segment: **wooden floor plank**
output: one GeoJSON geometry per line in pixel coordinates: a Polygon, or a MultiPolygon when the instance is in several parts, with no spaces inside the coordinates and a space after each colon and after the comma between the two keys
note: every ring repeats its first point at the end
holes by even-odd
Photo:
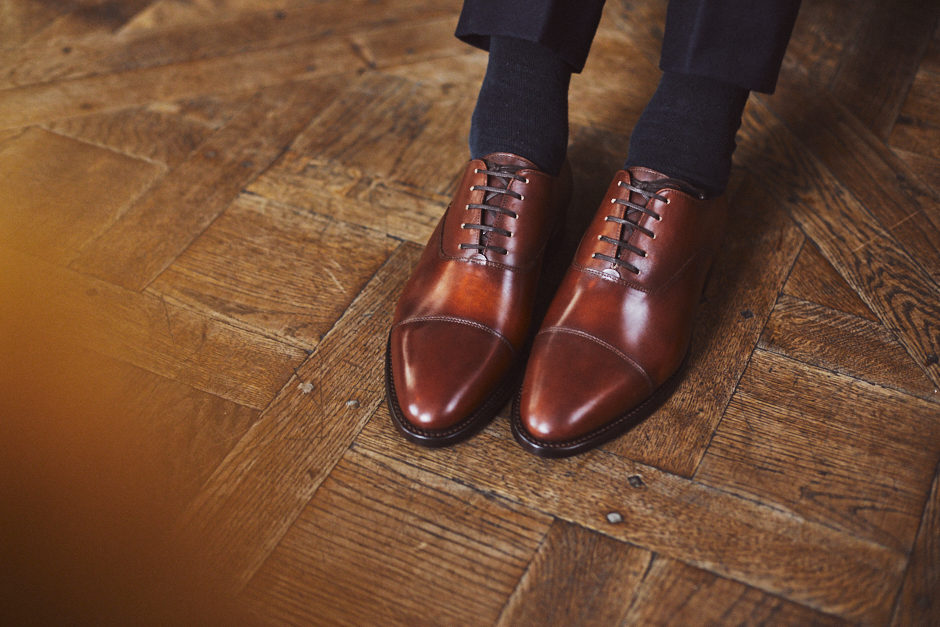
{"type": "Polygon", "coordinates": [[[784,287],[784,294],[806,301],[818,304],[833,310],[850,314],[874,322],[879,320],[819,251],[811,242],[807,242],[800,252],[784,287]]]}
{"type": "Polygon", "coordinates": [[[889,143],[894,147],[935,158],[940,158],[940,93],[940,68],[934,69],[921,68],[912,85],[890,136],[889,143]]]}
{"type": "MultiPolygon", "coordinates": [[[[893,150],[919,177],[925,183],[930,186],[936,195],[940,196],[940,158],[936,158],[896,148],[893,150]]],[[[940,206],[931,212],[931,221],[935,224],[940,223],[940,206]]]]}
{"type": "Polygon", "coordinates": [[[812,153],[799,143],[777,118],[762,105],[752,101],[742,124],[741,134],[748,139],[740,144],[742,152],[746,152],[748,165],[773,195],[786,206],[794,220],[885,326],[895,334],[908,352],[934,383],[940,385],[940,366],[937,361],[940,350],[940,331],[935,324],[940,318],[940,289],[902,247],[812,153]]]}
{"type": "Polygon", "coordinates": [[[875,4],[853,49],[847,52],[832,85],[833,94],[883,141],[888,138],[912,81],[937,25],[940,14],[940,5],[931,0],[888,0],[875,4]]]}
{"type": "Polygon", "coordinates": [[[821,611],[868,625],[884,624],[890,617],[891,605],[902,578],[906,557],[902,554],[749,500],[599,450],[567,460],[543,460],[520,450],[502,419],[466,444],[433,451],[405,443],[392,426],[387,410],[383,405],[359,436],[353,447],[364,454],[405,459],[410,464],[512,500],[604,534],[677,559],[821,611]],[[619,523],[607,518],[612,512],[622,516],[619,523]]]}
{"type": "Polygon", "coordinates": [[[18,49],[0,51],[0,89],[75,79],[244,54],[256,60],[278,57],[276,48],[300,45],[302,50],[321,49],[321,54],[300,54],[292,64],[326,60],[325,52],[340,48],[354,52],[344,41],[348,33],[393,27],[403,22],[455,15],[460,6],[453,0],[431,0],[402,3],[389,0],[331,0],[320,2],[251,4],[234,11],[227,7],[232,3],[212,3],[207,11],[205,2],[195,8],[194,3],[164,2],[155,4],[114,35],[74,39],[66,42],[40,40],[18,49]]]}
{"type": "Polygon", "coordinates": [[[76,2],[68,0],[63,0],[48,2],[36,2],[28,0],[9,0],[0,4],[0,53],[4,49],[15,48],[51,24],[59,17],[74,9],[76,2]]]}
{"type": "Polygon", "coordinates": [[[237,196],[245,185],[272,163],[296,134],[332,96],[331,82],[323,83],[294,83],[262,91],[255,96],[238,116],[210,138],[142,201],[136,205],[96,241],[73,265],[76,269],[130,289],[141,290],[151,283],[237,196]]]}
{"type": "Polygon", "coordinates": [[[940,403],[940,392],[910,357],[894,336],[878,323],[788,296],[782,295],[762,332],[759,346],[763,349],[842,374],[911,394],[922,399],[940,403]]]}
{"type": "Polygon", "coordinates": [[[0,128],[19,127],[84,114],[118,111],[160,101],[171,101],[196,96],[268,88],[295,81],[311,81],[342,72],[352,72],[365,65],[345,41],[331,39],[323,42],[302,43],[285,47],[142,69],[39,84],[0,91],[0,128]]]}
{"type": "Polygon", "coordinates": [[[694,479],[797,514],[801,517],[905,553],[910,551],[940,452],[940,409],[936,404],[794,362],[783,357],[759,351],[754,356],[694,479]]]}
{"type": "Polygon", "coordinates": [[[779,205],[754,180],[745,182],[734,198],[728,232],[714,265],[696,323],[687,374],[676,393],[652,416],[623,437],[606,446],[607,450],[682,476],[690,477],[699,463],[754,348],[804,239],[779,205]]]}
{"type": "Polygon", "coordinates": [[[307,355],[303,350],[251,333],[150,296],[128,291],[99,280],[48,265],[36,258],[0,249],[0,265],[6,272],[29,278],[30,297],[42,304],[52,300],[59,315],[44,321],[54,331],[58,331],[79,345],[241,405],[256,409],[264,408],[307,355]]]}
{"type": "Polygon", "coordinates": [[[156,0],[122,0],[118,2],[103,0],[85,0],[77,2],[74,9],[59,17],[41,32],[41,40],[46,44],[66,45],[75,39],[101,34],[107,36],[118,30],[156,0]]]}
{"type": "Polygon", "coordinates": [[[109,227],[164,174],[165,168],[37,128],[30,128],[5,146],[0,155],[0,243],[64,266],[75,258],[86,245],[109,227]]]}
{"type": "Polygon", "coordinates": [[[187,525],[206,535],[206,550],[227,578],[225,585],[235,590],[241,589],[268,557],[381,402],[385,393],[382,381],[384,347],[395,301],[420,252],[420,247],[405,242],[394,253],[309,358],[296,371],[280,393],[207,482],[190,509],[187,525]]]}
{"type": "Polygon", "coordinates": [[[313,349],[391,253],[394,242],[383,234],[333,221],[306,210],[292,208],[251,195],[242,195],[148,288],[148,292],[166,297],[207,314],[233,320],[259,332],[303,348],[313,349]]]}
{"type": "Polygon", "coordinates": [[[643,579],[652,557],[649,552],[572,524],[555,520],[542,544],[496,622],[495,627],[568,627],[574,625],[614,626],[623,624],[623,619],[638,586],[643,579]]]}
{"type": "Polygon", "coordinates": [[[164,107],[144,108],[57,120],[43,126],[48,130],[136,157],[156,162],[171,168],[176,167],[199,145],[212,133],[211,127],[188,119],[179,114],[180,106],[169,105],[164,107]]]}
{"type": "Polygon", "coordinates": [[[268,171],[247,188],[253,193],[300,207],[308,206],[318,213],[424,245],[449,202],[451,192],[469,157],[466,136],[475,100],[465,91],[452,89],[447,85],[416,84],[405,79],[368,72],[339,96],[296,140],[289,151],[268,171]]]}
{"type": "Polygon", "coordinates": [[[550,525],[551,518],[498,497],[484,494],[394,460],[381,460],[351,451],[344,456],[243,594],[256,611],[274,624],[339,626],[384,625],[406,627],[491,626],[550,525]]]}
{"type": "Polygon", "coordinates": [[[458,55],[471,54],[474,49],[453,36],[457,23],[457,13],[452,13],[442,17],[432,16],[425,20],[409,20],[400,26],[356,32],[350,36],[350,40],[371,68],[386,68],[412,64],[440,58],[458,55]]]}
{"type": "Polygon", "coordinates": [[[768,594],[740,583],[725,579],[666,557],[656,556],[639,590],[629,614],[622,627],[658,627],[677,626],[690,627],[703,626],[716,627],[732,625],[759,625],[763,627],[848,627],[852,624],[837,617],[820,613],[768,594]]]}
{"type": "MultiPolygon", "coordinates": [[[[651,61],[649,57],[658,58],[659,48],[653,51],[640,49],[635,42],[608,20],[603,20],[592,45],[592,52],[582,73],[571,76],[569,116],[571,124],[588,126],[628,135],[657,87],[661,73],[655,61],[651,61]]],[[[622,148],[624,159],[627,149],[626,143],[622,148]]]]}
{"type": "Polygon", "coordinates": [[[273,166],[248,186],[247,191],[295,207],[309,208],[319,215],[384,233],[395,238],[407,240],[424,246],[449,203],[450,197],[371,175],[358,168],[322,159],[312,159],[289,151],[273,166]]]}
{"type": "Polygon", "coordinates": [[[806,72],[815,84],[822,87],[828,87],[835,77],[846,50],[850,49],[859,36],[877,0],[804,0],[801,4],[792,35],[787,48],[784,64],[786,71],[795,66],[806,72]]]}
{"type": "Polygon", "coordinates": [[[294,142],[290,150],[309,159],[323,159],[361,170],[371,177],[420,185],[427,192],[447,194],[469,158],[468,147],[463,138],[469,129],[469,118],[475,99],[471,94],[442,85],[426,85],[376,73],[367,73],[336,98],[333,102],[294,142]],[[427,165],[429,151],[433,151],[435,168],[427,165]],[[421,165],[413,163],[420,156],[421,165]]]}
{"type": "Polygon", "coordinates": [[[777,93],[773,98],[761,97],[761,101],[777,115],[800,142],[809,149],[832,174],[905,248],[914,260],[931,276],[935,283],[940,284],[940,225],[915,219],[940,205],[940,198],[893,152],[844,107],[833,98],[813,87],[802,73],[788,71],[781,78],[777,93]]]}
{"type": "Polygon", "coordinates": [[[938,467],[929,499],[926,506],[912,553],[911,558],[892,621],[892,627],[929,627],[940,623],[940,571],[937,567],[940,562],[940,467],[938,467]]]}

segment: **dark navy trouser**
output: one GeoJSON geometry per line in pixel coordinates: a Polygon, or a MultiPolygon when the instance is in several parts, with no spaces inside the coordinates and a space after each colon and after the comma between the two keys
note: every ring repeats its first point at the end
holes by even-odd
{"type": "MultiPolygon", "coordinates": [[[[669,0],[660,65],[661,70],[708,77],[753,91],[773,93],[801,0],[669,0]]],[[[509,36],[540,43],[555,52],[578,72],[582,70],[601,16],[604,0],[465,0],[456,33],[461,40],[487,50],[490,35],[509,36]]]]}

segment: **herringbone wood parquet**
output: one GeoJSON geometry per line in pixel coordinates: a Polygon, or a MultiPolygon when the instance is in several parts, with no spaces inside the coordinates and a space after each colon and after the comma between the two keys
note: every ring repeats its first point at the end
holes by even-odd
{"type": "MultiPolygon", "coordinates": [[[[13,624],[221,624],[497,626],[809,625],[940,626],[940,5],[933,0],[805,0],[775,96],[752,96],[739,137],[731,190],[732,220],[701,307],[687,378],[666,406],[623,438],[586,455],[563,461],[538,460],[517,448],[503,415],[477,437],[452,449],[429,451],[405,443],[390,426],[382,377],[384,345],[392,308],[467,159],[466,135],[487,57],[452,38],[460,0],[1,0],[0,10],[0,390],[4,527],[0,601],[13,624]]],[[[576,180],[565,250],[569,255],[626,152],[630,132],[655,87],[666,0],[609,0],[586,70],[572,79],[570,150],[576,180]]]]}

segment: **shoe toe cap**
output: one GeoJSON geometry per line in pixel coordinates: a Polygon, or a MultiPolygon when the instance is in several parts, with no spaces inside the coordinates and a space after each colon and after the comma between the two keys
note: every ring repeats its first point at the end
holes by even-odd
{"type": "Polygon", "coordinates": [[[601,429],[643,402],[652,393],[652,387],[644,372],[613,350],[594,340],[579,334],[558,331],[538,335],[527,368],[519,405],[519,417],[522,427],[536,440],[553,443],[569,443],[601,429]]]}
{"type": "Polygon", "coordinates": [[[402,417],[415,428],[433,432],[445,431],[471,416],[496,390],[511,367],[514,355],[511,346],[504,340],[484,327],[460,321],[440,320],[418,320],[395,327],[392,332],[391,343],[392,378],[397,408],[402,417]]]}

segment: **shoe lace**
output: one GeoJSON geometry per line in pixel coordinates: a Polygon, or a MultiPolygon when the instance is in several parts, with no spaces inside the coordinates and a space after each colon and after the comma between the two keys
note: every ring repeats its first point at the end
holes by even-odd
{"type": "Polygon", "coordinates": [[[508,249],[490,244],[488,240],[491,233],[512,237],[513,232],[495,226],[496,216],[490,214],[502,214],[514,219],[518,217],[516,213],[512,211],[491,203],[496,197],[507,196],[520,200],[524,199],[523,195],[508,188],[512,179],[528,183],[528,179],[515,173],[523,166],[511,165],[506,165],[485,161],[485,169],[475,168],[475,173],[482,173],[487,175],[487,184],[471,186],[470,191],[481,190],[485,192],[482,203],[473,203],[465,205],[467,210],[480,210],[481,214],[480,223],[462,223],[460,228],[480,231],[480,241],[476,244],[460,244],[459,249],[472,249],[480,251],[490,250],[503,255],[508,254],[508,249]]]}
{"type": "Polygon", "coordinates": [[[641,181],[634,179],[629,182],[620,181],[618,185],[642,196],[645,200],[642,205],[631,201],[632,193],[627,199],[613,198],[610,203],[626,206],[623,219],[612,214],[605,217],[605,221],[622,225],[619,239],[602,235],[598,235],[598,240],[618,246],[615,255],[611,256],[595,252],[592,257],[620,266],[637,275],[641,273],[636,266],[620,257],[626,250],[645,258],[648,252],[630,243],[633,233],[638,231],[651,239],[657,239],[654,232],[638,224],[641,215],[646,214],[658,221],[662,220],[661,216],[647,207],[650,200],[655,199],[669,204],[669,199],[656,193],[664,189],[675,189],[695,196],[703,200],[705,196],[702,191],[678,179],[663,178],[653,181],[641,181]]]}

